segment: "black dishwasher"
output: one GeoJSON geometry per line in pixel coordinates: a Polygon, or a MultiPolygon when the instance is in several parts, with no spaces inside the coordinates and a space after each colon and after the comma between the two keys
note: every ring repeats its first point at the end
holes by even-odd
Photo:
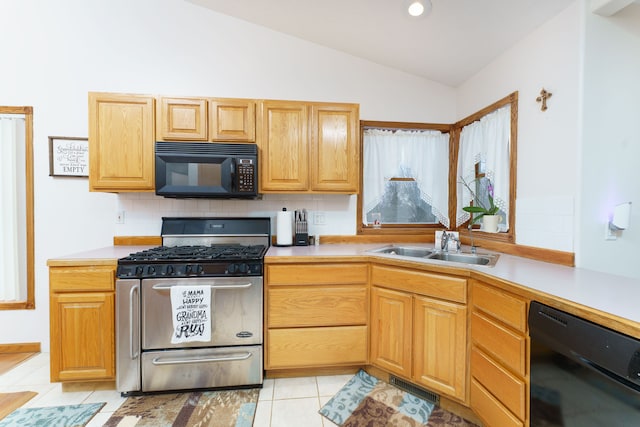
{"type": "Polygon", "coordinates": [[[620,333],[567,313],[534,301],[530,304],[529,323],[531,341],[530,388],[530,427],[571,426],[587,427],[596,426],[640,426],[640,340],[620,333]]]}

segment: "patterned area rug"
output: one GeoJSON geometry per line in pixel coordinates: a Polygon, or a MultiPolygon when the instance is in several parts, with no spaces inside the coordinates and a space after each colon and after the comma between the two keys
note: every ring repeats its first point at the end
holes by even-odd
{"type": "Polygon", "coordinates": [[[13,427],[17,426],[24,427],[34,427],[38,426],[55,427],[84,427],[106,403],[102,403],[83,404],[51,407],[27,408],[20,408],[14,411],[0,422],[0,427],[13,427]]]}
{"type": "Polygon", "coordinates": [[[476,425],[464,419],[429,402],[405,392],[374,377],[361,370],[318,412],[322,415],[341,427],[382,427],[387,426],[402,427],[416,427],[420,426],[437,427],[477,427],[476,425]]]}
{"type": "Polygon", "coordinates": [[[169,427],[173,426],[188,427],[251,427],[252,425],[259,393],[259,389],[248,389],[244,390],[233,390],[202,392],[163,394],[134,397],[129,397],[123,404],[109,419],[104,427],[169,427]]]}

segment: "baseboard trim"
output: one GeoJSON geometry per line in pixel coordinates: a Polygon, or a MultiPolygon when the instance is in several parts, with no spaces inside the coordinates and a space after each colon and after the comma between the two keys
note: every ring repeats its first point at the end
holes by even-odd
{"type": "Polygon", "coordinates": [[[41,350],[41,345],[38,341],[33,343],[26,343],[4,344],[0,344],[0,353],[39,353],[41,350]]]}

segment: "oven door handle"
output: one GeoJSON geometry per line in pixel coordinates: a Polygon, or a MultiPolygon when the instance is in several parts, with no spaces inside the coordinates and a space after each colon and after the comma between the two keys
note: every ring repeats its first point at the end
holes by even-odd
{"type": "Polygon", "coordinates": [[[235,361],[240,361],[249,359],[253,354],[249,352],[245,352],[241,353],[231,354],[226,356],[206,357],[197,357],[175,358],[167,358],[157,357],[152,360],[152,364],[157,365],[186,364],[195,363],[224,362],[235,361]]]}
{"type": "Polygon", "coordinates": [[[135,285],[131,287],[129,294],[129,344],[130,356],[132,360],[136,359],[139,354],[137,347],[134,350],[134,331],[139,331],[139,319],[135,315],[134,309],[139,305],[138,301],[135,296],[139,291],[139,285],[135,285]]]}
{"type": "MultiPolygon", "coordinates": [[[[208,286],[214,289],[244,289],[253,286],[253,283],[249,283],[236,285],[232,285],[216,284],[214,283],[208,286]]],[[[152,286],[152,290],[168,290],[175,286],[181,286],[177,284],[157,284],[152,286]]]]}

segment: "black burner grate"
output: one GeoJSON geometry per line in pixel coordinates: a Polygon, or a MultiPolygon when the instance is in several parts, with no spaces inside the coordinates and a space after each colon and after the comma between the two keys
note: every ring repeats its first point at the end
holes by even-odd
{"type": "Polygon", "coordinates": [[[263,245],[240,245],[236,244],[226,245],[217,244],[209,246],[196,245],[188,246],[160,246],[131,254],[119,261],[126,263],[132,262],[167,261],[194,261],[201,262],[221,260],[258,260],[262,259],[267,248],[263,245]]]}

